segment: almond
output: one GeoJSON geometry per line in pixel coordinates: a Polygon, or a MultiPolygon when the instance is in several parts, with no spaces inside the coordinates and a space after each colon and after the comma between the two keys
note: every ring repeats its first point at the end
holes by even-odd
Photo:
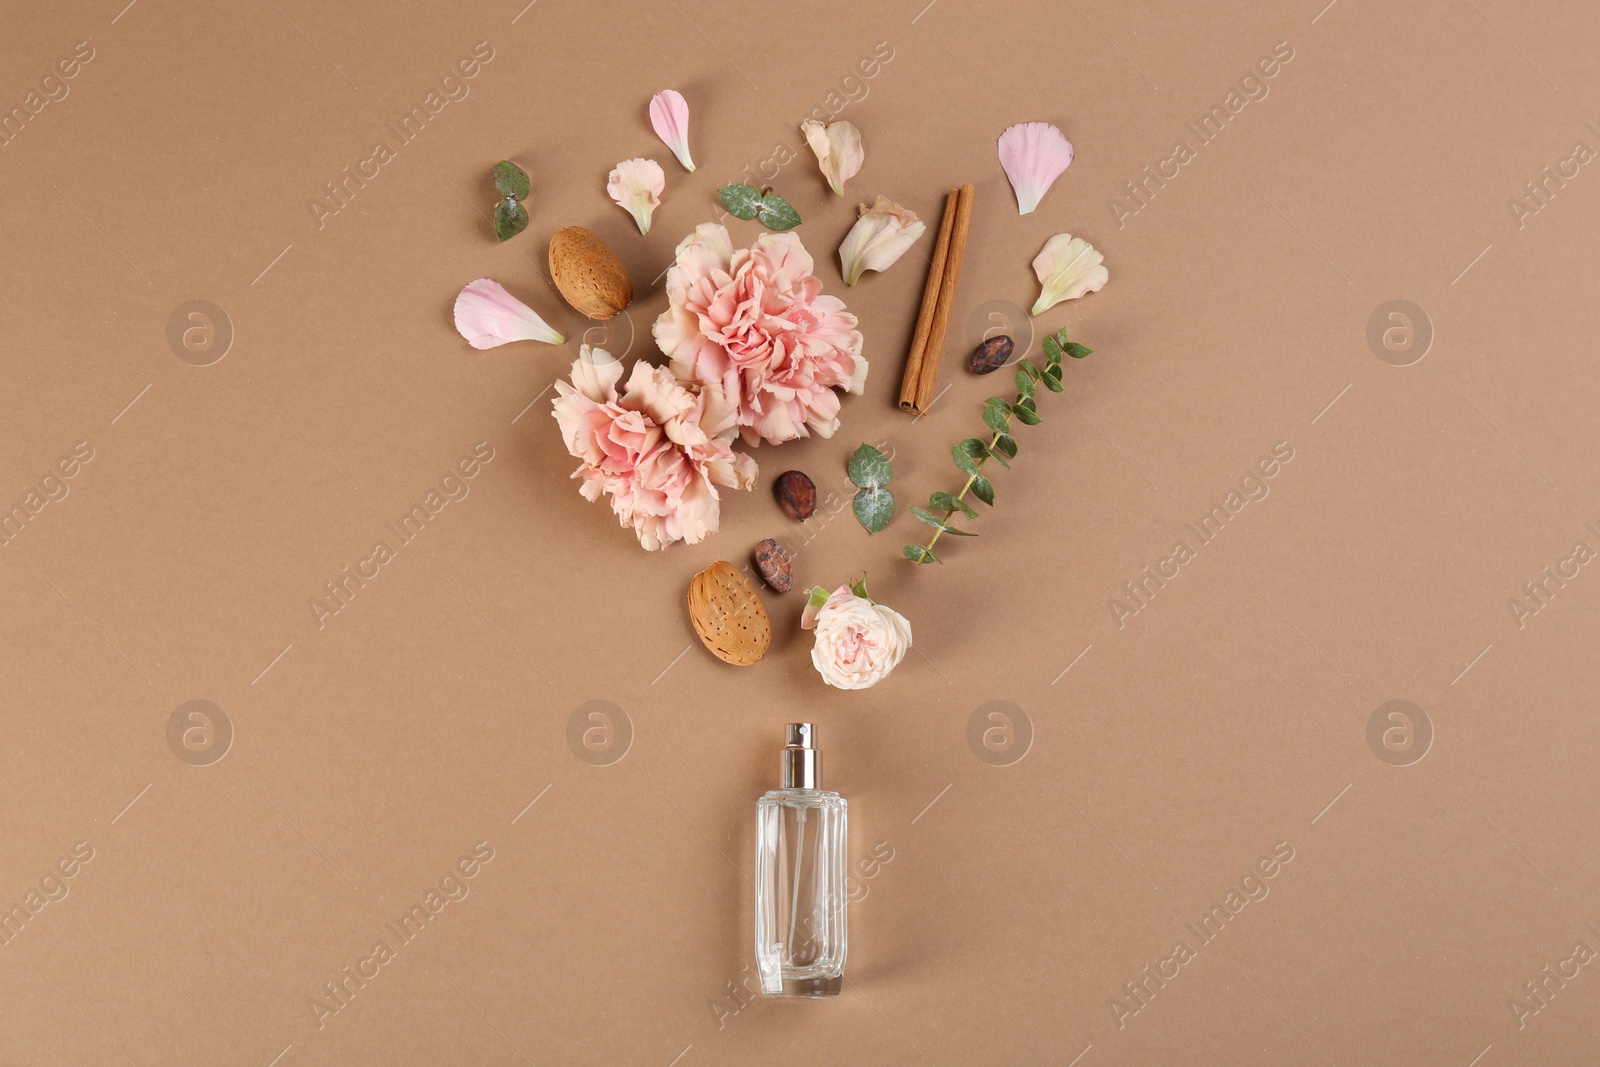
{"type": "Polygon", "coordinates": [[[582,227],[570,226],[559,230],[552,236],[549,248],[549,263],[554,284],[570,305],[591,319],[602,320],[611,318],[630,304],[634,296],[631,281],[621,261],[596,235],[582,227]]]}
{"type": "Polygon", "coordinates": [[[754,588],[737,567],[726,561],[718,561],[693,577],[688,592],[688,607],[692,625],[705,646],[722,661],[739,666],[751,665],[763,658],[771,644],[771,625],[766,610],[754,588]]]}

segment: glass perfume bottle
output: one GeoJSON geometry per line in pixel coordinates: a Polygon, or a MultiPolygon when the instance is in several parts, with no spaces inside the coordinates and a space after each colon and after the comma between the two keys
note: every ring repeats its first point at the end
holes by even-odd
{"type": "Polygon", "coordinates": [[[833,996],[840,992],[847,947],[847,803],[839,794],[821,789],[821,754],[816,747],[816,726],[809,723],[789,723],[780,764],[780,788],[763,794],[758,804],[755,894],[755,946],[762,993],[771,996],[833,996]]]}

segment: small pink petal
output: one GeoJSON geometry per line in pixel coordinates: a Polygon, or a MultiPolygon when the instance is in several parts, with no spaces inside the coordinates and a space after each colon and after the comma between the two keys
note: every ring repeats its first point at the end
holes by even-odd
{"type": "Polygon", "coordinates": [[[1074,153],[1072,145],[1056,127],[1045,123],[1034,122],[1011,126],[998,138],[998,153],[1000,162],[1015,191],[1020,215],[1031,213],[1056,179],[1072,162],[1074,153]]]}
{"type": "Polygon", "coordinates": [[[649,234],[653,209],[660,204],[660,195],[664,188],[664,171],[653,159],[635,158],[620,162],[609,174],[607,192],[617,204],[632,214],[642,234],[649,234]]]}
{"type": "Polygon", "coordinates": [[[459,293],[454,306],[454,319],[457,330],[476,349],[484,350],[515,341],[532,340],[548,344],[560,345],[565,343],[564,337],[548,325],[537,313],[507,292],[500,284],[486,277],[469,283],[459,293]]]}
{"type": "Polygon", "coordinates": [[[840,121],[825,125],[817,120],[809,119],[801,124],[801,131],[816,157],[820,168],[835,194],[842,195],[844,183],[858,173],[864,161],[864,153],[859,130],[849,121],[840,121]]]}
{"type": "Polygon", "coordinates": [[[649,114],[654,131],[671,150],[687,171],[692,172],[696,169],[688,145],[689,109],[684,97],[675,90],[668,89],[654,94],[649,105],[649,114]]]}

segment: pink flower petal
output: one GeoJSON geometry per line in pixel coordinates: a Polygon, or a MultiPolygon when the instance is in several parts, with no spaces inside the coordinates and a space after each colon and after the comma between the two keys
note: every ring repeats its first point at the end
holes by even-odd
{"type": "Polygon", "coordinates": [[[565,344],[565,338],[552,328],[536,313],[491,279],[482,278],[471,282],[460,291],[454,306],[454,322],[459,333],[476,349],[484,350],[515,341],[532,340],[555,345],[565,344]]]}
{"type": "Polygon", "coordinates": [[[688,145],[689,109],[684,97],[675,90],[668,89],[655,94],[650,101],[649,114],[654,131],[671,150],[688,172],[696,170],[688,145]]]}
{"type": "Polygon", "coordinates": [[[1073,146],[1056,127],[1045,123],[1033,122],[1013,126],[1004,131],[998,140],[998,153],[1000,162],[1015,191],[1020,215],[1031,213],[1056,179],[1073,162],[1073,146]]]}
{"type": "Polygon", "coordinates": [[[607,192],[617,204],[632,214],[642,234],[648,234],[651,226],[653,209],[660,204],[660,195],[664,188],[664,171],[653,159],[635,158],[621,162],[609,173],[607,192]]]}

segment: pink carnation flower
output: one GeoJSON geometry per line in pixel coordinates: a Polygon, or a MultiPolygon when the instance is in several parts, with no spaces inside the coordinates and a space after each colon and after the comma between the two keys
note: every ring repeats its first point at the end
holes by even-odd
{"type": "Polygon", "coordinates": [[[679,244],[665,284],[670,307],[654,323],[653,334],[680,379],[718,385],[736,407],[738,428],[746,443],[779,443],[815,434],[829,438],[839,426],[840,401],[836,389],[862,393],[867,371],[857,319],[837,297],[823,295],[811,257],[793,233],[763,233],[749,249],[734,250],[726,227],[705,222],[679,244]]]}
{"type": "Polygon", "coordinates": [[[637,362],[621,392],[622,364],[603,350],[583,346],[571,372],[571,382],[557,381],[553,411],[568,451],[581,461],[572,478],[582,479],[581,494],[592,502],[607,493],[621,526],[631,527],[643,548],[653,551],[680,540],[695,544],[718,529],[719,487],[749,489],[758,474],[754,460],[731,450],[735,412],[717,385],[698,386],[681,384],[667,368],[637,362]]]}

